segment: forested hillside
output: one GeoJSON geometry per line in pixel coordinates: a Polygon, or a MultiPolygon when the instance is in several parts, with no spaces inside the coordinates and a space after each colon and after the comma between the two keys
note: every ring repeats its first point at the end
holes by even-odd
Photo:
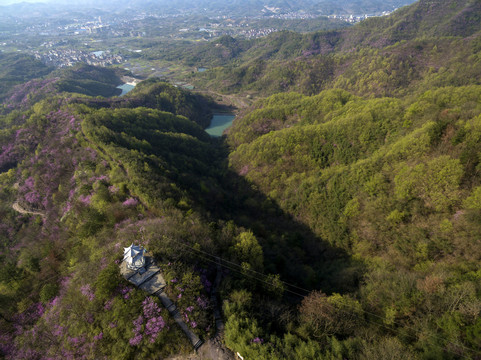
{"type": "Polygon", "coordinates": [[[42,63],[27,55],[19,54],[6,54],[0,53],[0,100],[3,101],[8,92],[14,85],[21,84],[32,79],[40,77],[48,74],[53,70],[42,63]]]}
{"type": "Polygon", "coordinates": [[[213,332],[207,295],[200,278],[207,284],[206,269],[178,248],[177,239],[191,244],[193,237],[205,248],[210,242],[211,231],[199,214],[187,209],[202,201],[194,194],[209,191],[215,184],[208,184],[217,171],[213,166],[216,150],[200,126],[184,117],[160,110],[164,107],[188,111],[189,106],[203,112],[189,99],[183,106],[167,100],[168,92],[182,96],[181,91],[164,84],[164,92],[151,93],[162,99],[155,109],[130,105],[142,100],[142,85],[132,98],[103,100],[67,94],[48,96],[22,112],[15,110],[2,117],[1,188],[1,233],[2,245],[1,266],[2,338],[0,352],[7,358],[21,359],[46,358],[132,358],[149,358],[188,351],[188,342],[158,302],[120,280],[117,262],[123,255],[122,246],[129,242],[141,242],[153,254],[162,254],[164,275],[172,284],[168,291],[173,295],[184,294],[177,306],[190,316],[190,326],[206,337],[213,332]],[[131,325],[135,319],[144,325],[136,331],[131,325]]]}
{"type": "Polygon", "coordinates": [[[266,38],[254,41],[222,40],[215,44],[202,45],[191,50],[196,60],[212,70],[194,76],[198,83],[209,86],[221,91],[263,96],[286,91],[294,91],[309,95],[331,88],[341,88],[362,96],[369,94],[376,96],[404,95],[408,92],[428,90],[433,86],[472,84],[479,82],[480,66],[479,56],[480,42],[478,34],[481,29],[479,1],[419,1],[412,5],[401,9],[388,17],[367,19],[356,26],[336,31],[311,33],[303,35],[286,31],[272,34],[266,38]],[[214,62],[210,60],[210,54],[221,53],[214,62]]]}
{"type": "Polygon", "coordinates": [[[183,60],[196,62],[221,56],[214,69],[194,76],[213,90],[258,97],[251,107],[242,109],[225,137],[215,140],[204,132],[215,106],[211,99],[175,87],[157,79],[146,80],[124,97],[110,97],[121,73],[111,70],[80,66],[10,88],[0,116],[0,355],[7,359],[145,359],[187,356],[193,349],[160,301],[131,286],[118,273],[124,247],[140,242],[156,260],[168,284],[166,288],[186,325],[205,341],[216,336],[213,298],[218,297],[225,323],[222,343],[247,359],[481,359],[481,78],[481,45],[478,2],[469,0],[437,2],[422,0],[388,17],[370,20],[344,30],[307,34],[280,32],[262,40],[245,42],[227,37],[189,50],[183,60]],[[214,294],[215,278],[222,279],[214,294]]]}
{"type": "Polygon", "coordinates": [[[53,93],[62,92],[93,96],[103,96],[107,97],[120,95],[121,90],[116,87],[122,83],[120,76],[125,74],[126,70],[101,68],[83,64],[78,64],[71,68],[58,69],[54,71],[41,63],[29,57],[21,56],[22,61],[19,65],[18,61],[10,63],[11,56],[7,55],[5,59],[7,64],[2,84],[3,102],[2,107],[3,113],[7,113],[14,109],[25,109],[33,105],[40,100],[53,93]],[[20,78],[13,82],[7,80],[13,77],[13,74],[23,74],[20,78]],[[32,62],[33,64],[24,64],[25,61],[32,62]]]}
{"type": "MultiPolygon", "coordinates": [[[[370,328],[375,332],[389,329],[385,337],[376,339],[378,350],[381,354],[386,346],[404,348],[409,344],[429,358],[450,357],[449,352],[474,356],[479,348],[476,332],[481,302],[479,298],[480,283],[479,168],[479,139],[476,134],[481,120],[481,86],[446,87],[426,92],[416,100],[385,98],[365,100],[341,90],[329,90],[309,98],[295,93],[276,95],[260,102],[232,128],[229,138],[234,149],[230,156],[232,166],[287,212],[314,231],[318,236],[363,262],[362,278],[355,295],[366,312],[357,330],[350,328],[355,322],[346,323],[351,341],[358,337],[352,335],[370,328]],[[405,335],[406,343],[397,343],[405,335]]],[[[341,334],[347,330],[328,321],[329,302],[336,299],[314,292],[302,302],[301,313],[308,324],[305,329],[311,336],[341,334]]]]}
{"type": "MultiPolygon", "coordinates": [[[[294,218],[332,246],[343,250],[360,264],[350,275],[357,288],[341,294],[330,293],[323,284],[303,300],[299,310],[297,334],[317,341],[331,349],[328,356],[348,358],[477,358],[481,357],[479,337],[481,303],[479,164],[480,140],[477,136],[481,118],[481,83],[479,3],[471,1],[443,2],[421,1],[388,17],[366,21],[344,32],[317,34],[318,40],[335,39],[323,55],[313,55],[281,60],[274,50],[274,60],[253,59],[251,64],[231,68],[237,79],[220,81],[231,91],[250,91],[283,92],[258,101],[235,121],[227,137],[231,150],[229,157],[231,167],[294,218]]],[[[231,345],[258,357],[259,351],[236,344],[242,337],[235,329],[228,329],[237,336],[231,345]]],[[[272,357],[277,350],[262,346],[263,356],[272,357]]]]}

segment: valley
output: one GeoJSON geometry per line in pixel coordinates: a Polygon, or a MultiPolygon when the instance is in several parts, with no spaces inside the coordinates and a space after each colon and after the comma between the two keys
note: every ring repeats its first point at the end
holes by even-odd
{"type": "MultiPolygon", "coordinates": [[[[225,9],[220,1],[202,2],[182,13],[182,0],[165,7],[165,29],[155,28],[159,17],[139,13],[135,27],[126,21],[114,25],[108,3],[98,2],[103,15],[84,32],[86,18],[75,27],[64,26],[70,39],[60,46],[73,47],[100,59],[110,53],[120,57],[119,64],[50,64],[30,54],[38,49],[31,40],[9,42],[0,56],[0,355],[4,359],[76,359],[231,358],[233,353],[245,359],[481,359],[481,5],[475,0],[416,1],[385,16],[373,17],[348,26],[316,18],[322,6],[344,16],[372,8],[375,1],[355,2],[301,1],[304,12],[289,2],[251,2],[250,14],[241,13],[235,1],[229,11],[251,22],[261,12],[255,31],[281,23],[304,27],[277,31],[259,37],[220,31],[243,22],[219,18],[219,33],[199,42],[191,30],[225,9]],[[126,264],[124,252],[131,244],[143,247],[156,266],[129,271],[130,284],[119,272],[126,264]],[[157,274],[162,287],[149,288],[151,274],[157,274]],[[111,32],[117,26],[127,32],[117,36],[111,32]]],[[[116,16],[120,19],[141,6],[135,0],[127,6],[119,1],[116,16]]],[[[401,6],[400,2],[388,1],[387,6],[401,6]]],[[[150,14],[160,11],[151,3],[150,14]]]]}

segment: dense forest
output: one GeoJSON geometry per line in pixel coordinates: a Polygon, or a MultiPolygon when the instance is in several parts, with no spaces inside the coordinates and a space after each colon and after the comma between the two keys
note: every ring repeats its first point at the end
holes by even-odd
{"type": "Polygon", "coordinates": [[[0,356],[6,359],[148,359],[191,354],[192,347],[158,299],[135,288],[119,275],[123,247],[140,242],[154,257],[168,283],[166,290],[188,327],[205,341],[216,335],[212,297],[216,276],[221,278],[217,293],[225,325],[222,341],[226,347],[248,359],[481,359],[481,29],[479,1],[464,0],[436,2],[422,0],[387,17],[369,20],[343,30],[305,34],[281,32],[259,40],[246,42],[226,37],[208,44],[192,45],[182,60],[197,63],[217,57],[216,67],[192,77],[211,89],[258,99],[241,111],[225,136],[211,139],[205,132],[216,104],[211,99],[173,86],[156,78],[146,80],[125,96],[116,97],[122,71],[84,66],[54,71],[37,66],[24,73],[8,68],[1,75],[16,74],[10,85],[4,87],[0,121],[0,356]]]}

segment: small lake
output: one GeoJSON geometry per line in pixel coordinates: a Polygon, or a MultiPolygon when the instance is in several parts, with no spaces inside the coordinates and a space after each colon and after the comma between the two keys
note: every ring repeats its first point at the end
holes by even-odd
{"type": "Polygon", "coordinates": [[[132,90],[135,86],[128,84],[123,84],[116,87],[122,90],[122,93],[118,96],[122,96],[126,94],[132,90]]]}
{"type": "Polygon", "coordinates": [[[211,136],[214,137],[220,137],[224,131],[225,130],[232,125],[233,120],[235,119],[235,115],[231,114],[214,114],[209,127],[204,130],[211,136]]]}

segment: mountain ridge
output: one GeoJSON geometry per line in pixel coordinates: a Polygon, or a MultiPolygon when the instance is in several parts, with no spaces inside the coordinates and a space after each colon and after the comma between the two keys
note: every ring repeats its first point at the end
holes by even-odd
{"type": "Polygon", "coordinates": [[[58,72],[19,86],[0,115],[0,355],[10,360],[33,358],[140,359],[192,355],[190,346],[159,301],[129,286],[118,276],[123,247],[136,242],[146,246],[165,276],[167,293],[174,301],[187,326],[205,340],[217,334],[209,299],[219,266],[223,268],[218,292],[225,322],[223,343],[246,358],[315,360],[334,359],[479,359],[481,324],[481,42],[477,23],[459,29],[459,19],[477,15],[477,3],[465,0],[432,4],[433,14],[419,12],[431,3],[422,1],[387,18],[374,19],[346,30],[301,35],[283,31],[262,40],[245,42],[226,37],[213,42],[214,54],[207,44],[183,55],[184,60],[198,53],[200,59],[226,52],[218,67],[197,75],[217,90],[259,95],[250,107],[242,109],[224,138],[212,139],[203,131],[215,105],[211,100],[153,78],[145,81],[123,97],[98,97],[100,91],[114,87],[120,75],[116,71],[82,66],[58,72]],[[37,209],[43,216],[15,212],[11,204],[18,204],[21,209],[37,209]],[[351,32],[359,35],[359,45],[345,36],[351,32]],[[440,16],[437,27],[430,27],[436,16],[440,16]],[[410,31],[400,40],[399,29],[410,31]]]}
{"type": "MultiPolygon", "coordinates": [[[[481,27],[481,22],[474,21],[481,16],[479,3],[466,0],[458,2],[452,8],[447,2],[432,4],[433,12],[419,16],[431,2],[422,0],[387,17],[369,19],[349,28],[301,35],[288,32],[275,33],[256,41],[234,43],[239,59],[231,60],[228,56],[208,72],[193,75],[193,82],[212,86],[225,92],[235,92],[248,95],[265,94],[269,95],[284,91],[296,91],[310,95],[329,88],[342,88],[359,94],[372,93],[376,96],[386,96],[409,93],[420,87],[426,89],[433,85],[433,81],[439,71],[453,74],[451,80],[462,81],[466,84],[479,83],[479,63],[476,59],[481,27]],[[444,19],[437,27],[431,23],[440,17],[444,19]],[[472,18],[472,22],[459,22],[467,17],[472,18]],[[460,70],[465,65],[466,75],[460,70]],[[404,29],[400,37],[399,32],[400,27],[404,29]]],[[[197,48],[203,50],[197,54],[197,61],[208,67],[209,47],[216,46],[207,44],[197,48]],[[202,53],[207,61],[203,62],[202,53]]],[[[230,41],[224,41],[223,48],[231,49],[230,41]]],[[[443,85],[450,85],[447,80],[443,85]]]]}

